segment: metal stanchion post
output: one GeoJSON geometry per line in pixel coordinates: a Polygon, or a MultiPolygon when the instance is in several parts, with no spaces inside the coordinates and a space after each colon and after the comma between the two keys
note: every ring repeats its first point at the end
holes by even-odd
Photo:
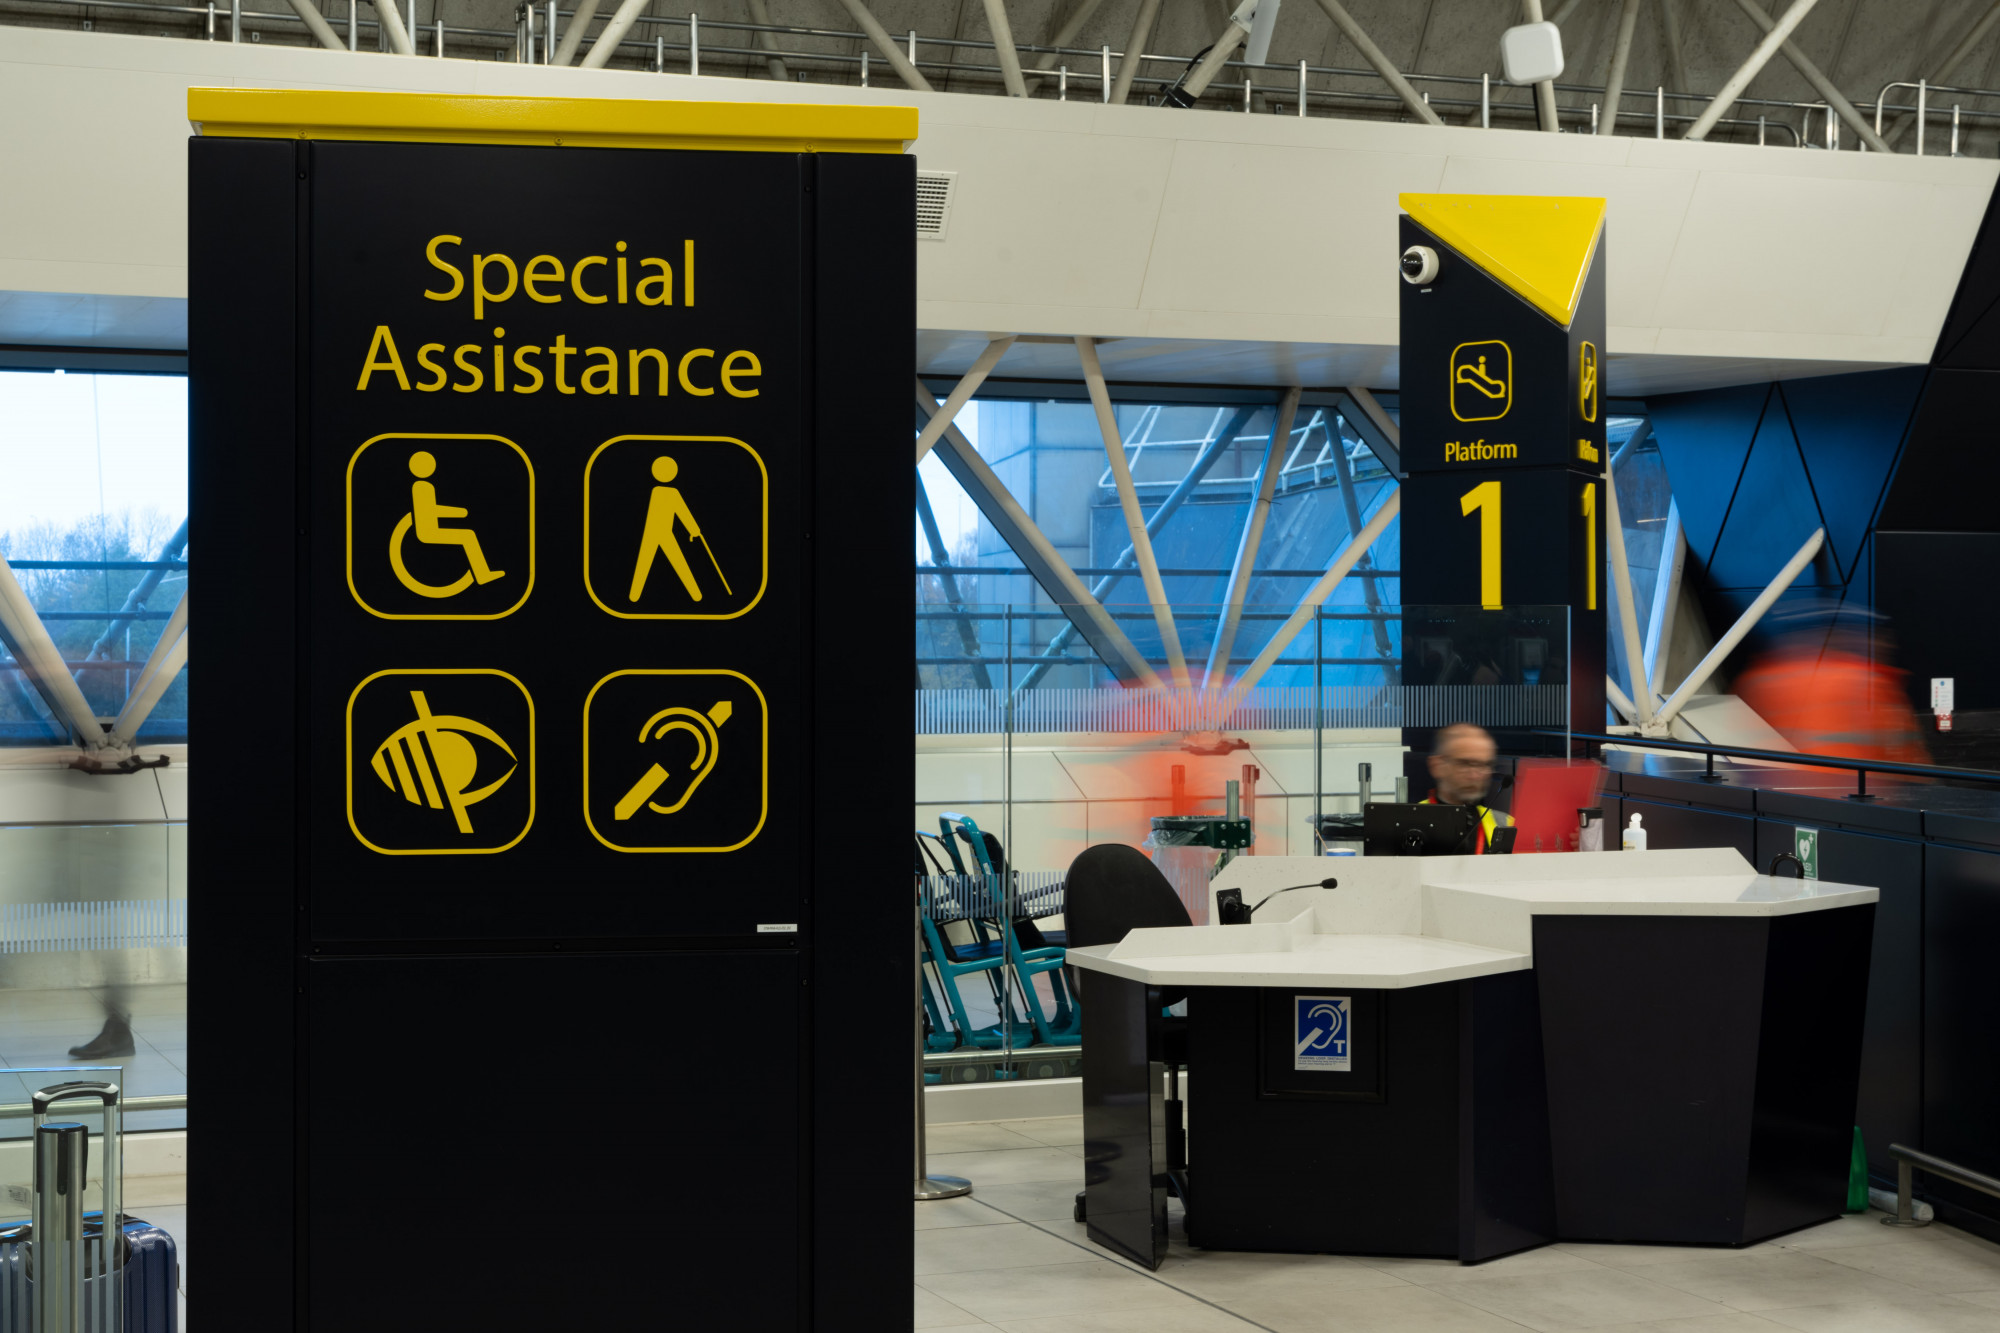
{"type": "Polygon", "coordinates": [[[84,1125],[72,1121],[39,1125],[34,1136],[33,1252],[35,1263],[35,1333],[83,1333],[83,1202],[88,1134],[84,1125]]]}
{"type": "Polygon", "coordinates": [[[915,989],[915,1085],[914,1200],[925,1201],[964,1196],[973,1190],[970,1182],[960,1177],[927,1175],[927,1156],[924,1057],[924,985],[922,938],[923,888],[920,880],[916,890],[915,989]]]}

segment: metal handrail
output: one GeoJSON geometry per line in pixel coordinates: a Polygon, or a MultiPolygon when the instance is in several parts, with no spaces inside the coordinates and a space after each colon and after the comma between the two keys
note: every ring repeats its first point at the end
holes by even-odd
{"type": "Polygon", "coordinates": [[[1855,772],[1858,777],[1857,791],[1845,797],[1854,800],[1874,800],[1866,791],[1866,775],[1871,772],[1947,780],[2000,783],[2000,771],[1960,769],[1887,760],[1859,759],[1848,756],[1809,754],[1666,740],[1627,735],[1539,730],[1532,734],[1597,743],[1705,754],[1709,759],[1701,781],[1719,783],[1725,780],[1714,773],[1714,757],[1742,758],[1804,766],[1837,768],[1855,772]]]}
{"type": "Polygon", "coordinates": [[[1892,1143],[1887,1151],[1897,1164],[1897,1205],[1894,1215],[1882,1219],[1884,1226],[1917,1227],[1929,1225],[1928,1221],[1919,1220],[1914,1216],[1912,1192],[1914,1170],[1920,1170],[1995,1197],[2000,1197],[2000,1180],[1906,1146],[1892,1143]]]}
{"type": "MultiPolygon", "coordinates": [[[[125,1115],[129,1116],[141,1112],[183,1110],[187,1108],[188,1096],[184,1094],[167,1094],[124,1098],[120,1104],[125,1115]]],[[[0,1104],[0,1118],[31,1118],[35,1109],[32,1102],[0,1104]]]]}
{"type": "MultiPolygon", "coordinates": [[[[747,23],[710,19],[705,26],[730,31],[858,42],[864,47],[857,53],[789,51],[709,44],[709,52],[757,62],[769,59],[860,67],[866,76],[870,55],[866,33],[788,25],[747,23]]],[[[1375,80],[1381,76],[1373,69],[1229,60],[1223,67],[1242,73],[1246,103],[1252,90],[1299,97],[1304,82],[1294,88],[1289,81],[1302,76],[1375,80]],[[1285,75],[1286,84],[1256,85],[1250,75],[1259,71],[1285,75]]],[[[667,51],[694,53],[700,49],[692,37],[699,20],[694,16],[641,16],[634,20],[635,35],[620,39],[617,47],[655,56],[659,73],[667,51]],[[690,41],[670,44],[664,37],[640,37],[635,31],[643,25],[689,28],[690,41]]],[[[12,0],[8,6],[121,10],[208,17],[212,39],[218,7],[214,2],[196,5],[153,3],[149,0],[12,0]]],[[[1313,93],[1323,104],[1400,106],[1403,100],[1393,93],[1322,89],[1313,93]]],[[[438,37],[481,37],[498,40],[503,47],[521,42],[521,31],[448,25],[438,22],[424,28],[438,37]]],[[[1015,49],[1022,55],[1074,56],[1081,60],[1101,61],[1106,52],[1120,60],[1125,53],[1106,47],[1091,49],[1017,43],[1015,49]]],[[[1481,107],[1533,115],[1533,103],[1439,97],[1431,100],[1436,107],[1469,110],[1481,107]]],[[[1001,75],[1002,66],[913,58],[910,63],[917,68],[959,73],[1001,75]]],[[[1623,112],[1624,97],[1650,97],[1707,103],[1709,94],[1626,88],[1621,95],[1621,106],[1610,111],[1614,117],[1644,114],[1623,112]]],[[[1718,123],[1761,131],[1768,126],[1780,126],[1791,133],[1796,146],[1805,146],[1807,131],[1781,120],[1737,116],[1718,123]]],[[[1101,84],[1106,76],[1087,67],[1072,69],[1022,71],[1026,77],[1055,80],[1063,86],[1071,76],[1088,84],[1101,84]]],[[[304,25],[304,19],[294,12],[236,9],[236,28],[249,21],[304,25]]],[[[1486,82],[1485,77],[1408,71],[1403,76],[1412,83],[1476,86],[1486,82]]],[[[917,35],[919,46],[998,51],[992,42],[917,35]]],[[[1735,99],[1735,106],[1809,110],[1819,104],[1747,97],[1735,99]]],[[[1141,52],[1140,61],[1178,67],[1188,64],[1191,57],[1141,52]]],[[[1602,95],[1603,89],[1594,85],[1555,83],[1557,92],[1587,96],[1602,95]]],[[[1588,106],[1558,108],[1558,116],[1587,121],[1595,110],[1588,106]]],[[[1175,78],[1140,74],[1132,81],[1137,85],[1171,87],[1175,78]]],[[[1931,89],[1979,97],[2000,97],[2000,91],[1939,87],[1931,89]]],[[[350,30],[381,28],[377,20],[348,16],[350,30]]],[[[1656,125],[1692,121],[1694,116],[1656,114],[1656,125]]],[[[2000,119],[2000,112],[1965,111],[1964,115],[1978,119],[2000,119]]],[[[555,18],[575,18],[575,12],[555,8],[555,18]]]]}

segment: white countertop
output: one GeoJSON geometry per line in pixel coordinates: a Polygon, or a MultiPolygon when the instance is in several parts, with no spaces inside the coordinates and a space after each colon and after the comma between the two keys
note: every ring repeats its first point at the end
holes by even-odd
{"type": "Polygon", "coordinates": [[[1134,930],[1119,944],[1070,949],[1067,959],[1079,967],[1158,985],[1337,985],[1388,990],[1531,968],[1534,915],[1713,916],[1764,918],[1875,903],[1880,893],[1873,887],[1758,875],[1732,848],[1482,857],[1378,858],[1238,857],[1211,883],[1211,894],[1223,888],[1240,888],[1253,906],[1278,888],[1335,877],[1339,889],[1302,888],[1272,901],[1253,925],[1134,930]]]}

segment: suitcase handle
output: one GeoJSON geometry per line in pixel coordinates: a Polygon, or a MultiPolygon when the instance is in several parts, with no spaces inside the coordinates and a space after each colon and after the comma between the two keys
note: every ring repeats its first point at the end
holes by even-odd
{"type": "Polygon", "coordinates": [[[71,1081],[40,1089],[32,1094],[33,1125],[38,1128],[42,1125],[52,1105],[61,1101],[90,1097],[98,1099],[107,1110],[119,1106],[121,1094],[119,1085],[108,1082],[86,1081],[71,1081]]]}

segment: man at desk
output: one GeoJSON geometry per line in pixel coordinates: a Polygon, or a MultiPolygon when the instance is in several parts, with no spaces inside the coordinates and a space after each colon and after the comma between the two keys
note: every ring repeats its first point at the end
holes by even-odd
{"type": "Polygon", "coordinates": [[[1427,766],[1434,785],[1424,804],[1448,804],[1474,807],[1479,820],[1474,849],[1477,854],[1486,853],[1497,829],[1514,824],[1511,815],[1490,809],[1484,804],[1494,769],[1498,746],[1488,732],[1473,723],[1454,723],[1437,732],[1427,766]]]}

